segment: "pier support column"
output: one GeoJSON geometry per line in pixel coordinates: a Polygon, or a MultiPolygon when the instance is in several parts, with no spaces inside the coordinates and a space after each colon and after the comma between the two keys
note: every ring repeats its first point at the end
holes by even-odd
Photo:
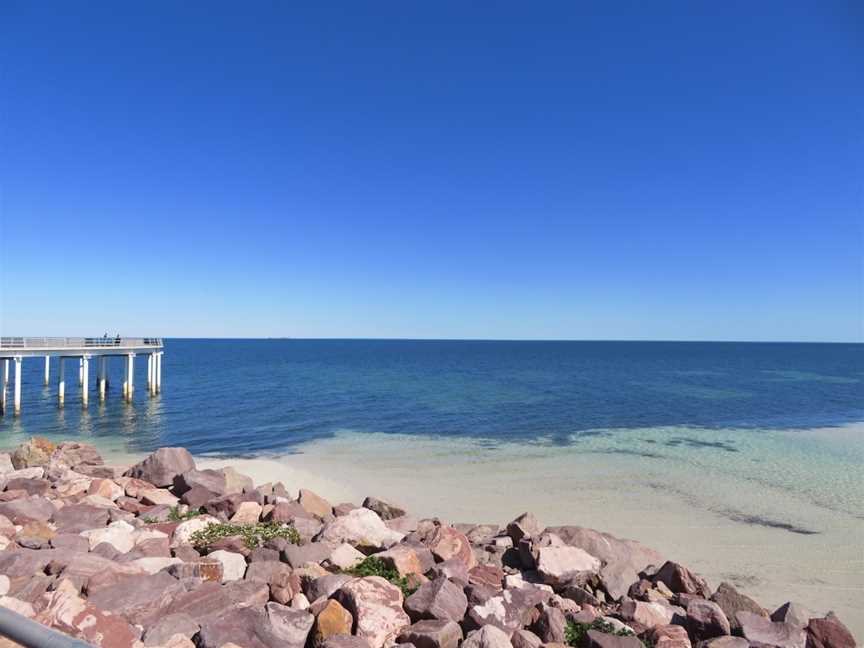
{"type": "Polygon", "coordinates": [[[2,370],[0,368],[0,414],[6,415],[7,411],[7,388],[9,372],[8,371],[9,360],[4,358],[2,370]]]}
{"type": "Polygon", "coordinates": [[[19,356],[14,358],[15,368],[14,402],[14,412],[16,416],[20,414],[21,408],[21,381],[22,361],[22,357],[19,356]]]}
{"type": "Polygon", "coordinates": [[[79,358],[79,374],[78,382],[79,380],[79,385],[81,385],[83,381],[83,358],[79,358]]]}
{"type": "Polygon", "coordinates": [[[81,398],[83,407],[87,407],[89,400],[89,364],[90,356],[83,356],[81,359],[81,373],[82,377],[81,388],[81,398]]]}
{"type": "Polygon", "coordinates": [[[154,392],[155,382],[153,378],[154,376],[154,354],[147,354],[147,389],[151,396],[154,392]]]}
{"type": "Polygon", "coordinates": [[[126,387],[125,392],[127,400],[132,401],[134,390],[134,364],[135,354],[130,352],[127,356],[126,373],[126,387]]]}
{"type": "Polygon", "coordinates": [[[106,356],[99,356],[98,361],[98,389],[100,401],[104,401],[106,397],[107,385],[106,356]]]}
{"type": "Polygon", "coordinates": [[[65,358],[62,356],[58,356],[58,404],[61,408],[64,404],[65,398],[65,358]]]}
{"type": "Polygon", "coordinates": [[[46,386],[50,384],[49,380],[50,372],[50,356],[45,356],[44,377],[44,383],[46,386]]]}
{"type": "Polygon", "coordinates": [[[156,393],[161,393],[161,359],[163,354],[160,350],[156,355],[155,363],[156,362],[154,375],[155,381],[156,393]]]}

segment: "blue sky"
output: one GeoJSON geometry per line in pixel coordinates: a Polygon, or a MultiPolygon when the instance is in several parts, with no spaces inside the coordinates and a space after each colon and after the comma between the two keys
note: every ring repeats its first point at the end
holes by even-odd
{"type": "Polygon", "coordinates": [[[2,93],[0,139],[0,331],[4,334],[97,334],[220,336],[819,340],[862,339],[862,182],[864,166],[864,9],[859,2],[469,3],[460,2],[290,3],[30,3],[13,1],[0,6],[2,93]]]}

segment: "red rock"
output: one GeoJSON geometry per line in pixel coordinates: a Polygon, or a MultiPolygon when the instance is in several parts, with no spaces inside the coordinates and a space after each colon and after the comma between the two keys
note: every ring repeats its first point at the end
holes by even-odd
{"type": "Polygon", "coordinates": [[[468,583],[473,584],[479,584],[497,590],[502,589],[502,583],[505,575],[502,569],[493,565],[479,565],[470,569],[468,573],[468,583]]]}
{"type": "Polygon", "coordinates": [[[654,576],[655,582],[663,582],[672,592],[677,593],[693,594],[705,598],[710,597],[710,592],[705,581],[692,573],[685,567],[677,563],[670,561],[666,561],[654,576]]]}
{"type": "Polygon", "coordinates": [[[399,642],[412,644],[418,648],[456,648],[463,637],[461,627],[453,621],[443,620],[422,620],[403,630],[398,638],[399,642]]]}
{"type": "Polygon", "coordinates": [[[463,562],[469,570],[477,564],[476,558],[466,536],[452,527],[443,525],[436,528],[425,543],[439,562],[451,559],[457,559],[463,562]]]}
{"type": "Polygon", "coordinates": [[[401,590],[380,577],[373,576],[348,580],[333,596],[355,617],[355,634],[368,640],[372,648],[382,648],[392,642],[402,629],[410,624],[410,619],[402,608],[403,598],[401,590]]]}
{"type": "Polygon", "coordinates": [[[768,617],[768,612],[752,599],[738,592],[734,586],[724,581],[710,599],[718,604],[729,621],[730,627],[733,632],[737,631],[740,627],[734,615],[740,611],[747,611],[764,617],[768,617]]]}
{"type": "Polygon", "coordinates": [[[731,634],[730,624],[723,611],[718,604],[712,601],[696,599],[690,602],[687,607],[687,629],[690,637],[696,640],[704,640],[731,634]]]}
{"type": "Polygon", "coordinates": [[[332,517],[332,505],[325,499],[308,489],[300,489],[299,494],[298,501],[301,507],[307,512],[320,518],[325,519],[332,517]]]}
{"type": "Polygon", "coordinates": [[[88,601],[84,600],[69,583],[56,589],[52,594],[45,611],[39,614],[37,621],[102,648],[129,648],[139,637],[139,633],[123,618],[100,609],[88,601]]]}
{"type": "Polygon", "coordinates": [[[6,517],[15,524],[25,524],[32,521],[47,521],[54,515],[55,509],[49,500],[45,498],[37,496],[31,496],[29,497],[22,497],[9,501],[0,503],[0,514],[6,517]]]}
{"type": "Polygon", "coordinates": [[[146,481],[157,487],[171,487],[175,477],[188,471],[195,469],[195,463],[190,453],[185,448],[160,448],[141,462],[131,467],[124,475],[146,481]]]}
{"type": "Polygon", "coordinates": [[[11,462],[16,469],[38,466],[43,466],[48,463],[52,454],[58,446],[44,437],[32,437],[27,441],[18,446],[13,452],[11,456],[11,462]]]}
{"type": "Polygon", "coordinates": [[[95,592],[88,592],[88,601],[101,609],[121,615],[134,624],[149,625],[164,614],[162,610],[168,607],[175,597],[186,592],[182,584],[166,572],[159,572],[152,575],[140,575],[125,579],[112,586],[104,587],[95,592]]]}
{"type": "Polygon", "coordinates": [[[507,525],[507,533],[511,538],[515,546],[524,538],[530,538],[539,535],[542,529],[532,513],[526,512],[521,515],[507,525]]]}
{"type": "Polygon", "coordinates": [[[363,501],[362,506],[371,510],[378,514],[381,519],[386,521],[406,515],[406,511],[401,507],[396,505],[374,497],[368,496],[363,501]]]}
{"type": "Polygon", "coordinates": [[[806,648],[855,648],[855,640],[849,631],[836,616],[830,614],[824,618],[811,618],[807,627],[806,648]]]}
{"type": "Polygon", "coordinates": [[[404,607],[414,622],[426,619],[436,619],[460,622],[465,615],[468,603],[467,599],[461,587],[445,577],[441,577],[423,585],[407,598],[404,607]]]}
{"type": "Polygon", "coordinates": [[[649,636],[654,648],[691,648],[691,642],[685,629],[679,625],[661,625],[651,629],[649,636]]]}

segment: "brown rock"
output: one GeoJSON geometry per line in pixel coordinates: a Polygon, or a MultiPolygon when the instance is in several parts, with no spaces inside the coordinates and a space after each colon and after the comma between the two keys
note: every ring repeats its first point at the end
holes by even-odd
{"type": "Polygon", "coordinates": [[[55,511],[54,507],[48,499],[37,496],[23,497],[12,500],[0,503],[0,514],[11,520],[15,524],[26,524],[32,521],[46,521],[50,519],[55,511]]]}
{"type": "Polygon", "coordinates": [[[162,646],[175,635],[179,634],[190,639],[199,631],[200,627],[189,615],[182,613],[165,615],[160,618],[145,631],[143,639],[145,646],[162,646]]]}
{"type": "Polygon", "coordinates": [[[691,648],[691,641],[685,629],[679,625],[663,625],[654,627],[650,630],[648,635],[654,648],[691,648]]]}
{"type": "Polygon", "coordinates": [[[719,605],[729,622],[732,632],[737,632],[740,627],[735,617],[736,613],[740,611],[745,611],[765,617],[768,617],[768,612],[752,599],[738,592],[734,586],[726,582],[722,582],[715,593],[714,593],[710,599],[719,605]]]}
{"type": "Polygon", "coordinates": [[[463,562],[469,570],[477,564],[476,558],[466,536],[452,527],[443,525],[437,527],[426,543],[438,562],[453,559],[457,559],[463,562]]]}
{"type": "Polygon", "coordinates": [[[136,576],[128,580],[123,580],[112,586],[105,587],[88,595],[88,601],[104,610],[122,615],[132,623],[144,625],[148,625],[160,617],[176,596],[186,593],[185,588],[174,578],[165,571],[150,575],[136,576]]]}
{"type": "Polygon", "coordinates": [[[531,630],[545,642],[563,643],[565,640],[565,634],[566,620],[564,614],[559,608],[548,606],[543,606],[538,619],[532,625],[531,630]]]}
{"type": "Polygon", "coordinates": [[[34,521],[26,524],[15,536],[15,540],[20,546],[32,549],[41,549],[49,546],[49,542],[56,534],[54,530],[45,522],[39,521],[34,521]]]}
{"type": "Polygon", "coordinates": [[[337,635],[327,639],[322,645],[321,648],[371,648],[369,642],[360,637],[348,635],[337,635]]]}
{"type": "Polygon", "coordinates": [[[432,553],[428,548],[422,545],[412,545],[400,543],[383,552],[374,555],[381,560],[388,566],[396,570],[401,577],[410,574],[423,574],[431,568],[435,563],[432,553]]]}
{"type": "Polygon", "coordinates": [[[33,437],[22,444],[15,449],[11,456],[11,462],[16,469],[47,465],[52,454],[57,447],[54,443],[44,437],[33,437]]]}
{"type": "Polygon", "coordinates": [[[401,507],[387,502],[374,497],[369,496],[364,499],[362,506],[371,510],[377,513],[381,519],[386,521],[401,517],[406,515],[406,511],[401,507]]]}
{"type": "Polygon", "coordinates": [[[320,648],[326,640],[332,636],[350,634],[353,626],[353,617],[337,600],[329,599],[316,614],[311,637],[313,648],[320,648]]]}
{"type": "MultiPolygon", "coordinates": [[[[520,629],[515,631],[510,639],[513,648],[539,648],[543,642],[539,637],[529,630],[520,629]]],[[[481,632],[486,628],[493,628],[500,631],[505,639],[508,635],[494,626],[489,625],[482,628],[469,634],[466,640],[470,639],[475,632],[481,632]]],[[[484,646],[480,645],[475,648],[485,648],[484,646]]],[[[474,648],[473,644],[467,648],[474,648]]],[[[507,648],[505,647],[502,642],[502,648],[507,648]]]]}
{"type": "Polygon", "coordinates": [[[68,634],[102,648],[128,648],[138,639],[139,634],[121,617],[102,610],[90,602],[83,599],[70,583],[66,582],[53,592],[47,604],[46,610],[39,615],[38,620],[42,623],[68,634]]]}
{"type": "Polygon", "coordinates": [[[167,572],[174,577],[181,580],[185,578],[200,578],[204,580],[219,583],[223,580],[223,567],[220,561],[203,558],[189,562],[177,563],[166,568],[167,572]]]}
{"type": "Polygon", "coordinates": [[[696,640],[705,640],[719,636],[731,634],[730,624],[725,614],[718,604],[712,601],[697,599],[690,601],[687,607],[687,629],[690,637],[696,640]]]}
{"type": "Polygon", "coordinates": [[[45,479],[35,478],[15,478],[9,480],[6,484],[7,491],[23,491],[28,495],[44,495],[51,487],[51,482],[45,479]]]}
{"type": "Polygon", "coordinates": [[[594,630],[589,630],[586,634],[585,639],[582,645],[585,648],[644,648],[642,643],[636,636],[619,636],[605,633],[594,630]]]}
{"type": "Polygon", "coordinates": [[[463,636],[460,626],[453,621],[443,620],[422,620],[403,630],[398,638],[399,642],[412,644],[418,648],[457,648],[463,636]]]}
{"type": "Polygon", "coordinates": [[[507,532],[515,546],[524,538],[530,538],[539,535],[542,530],[537,520],[531,512],[525,512],[507,525],[507,532]]]}
{"type": "Polygon", "coordinates": [[[63,464],[77,471],[81,472],[81,468],[100,466],[104,464],[103,459],[98,451],[93,445],[75,442],[63,442],[57,445],[50,458],[51,462],[55,462],[63,464]]]}
{"type": "Polygon", "coordinates": [[[739,611],[736,615],[737,620],[740,625],[743,636],[752,643],[760,643],[767,644],[781,648],[804,648],[806,641],[806,634],[804,630],[789,623],[774,622],[759,615],[744,611],[739,611]]]}
{"type": "Polygon", "coordinates": [[[565,544],[577,547],[598,558],[606,565],[613,565],[622,563],[629,566],[637,573],[649,566],[663,563],[664,559],[660,554],[636,541],[618,538],[610,534],[599,532],[589,528],[574,526],[547,527],[546,532],[555,534],[565,544]]]}
{"type": "Polygon", "coordinates": [[[372,648],[382,648],[390,643],[411,621],[402,608],[403,598],[401,590],[380,577],[372,576],[349,580],[336,591],[334,597],[355,617],[355,634],[368,640],[372,648]]]}
{"type": "Polygon", "coordinates": [[[824,618],[811,618],[806,630],[806,648],[855,648],[855,639],[849,631],[836,616],[830,614],[824,618]]]}
{"type": "Polygon", "coordinates": [[[300,489],[299,494],[298,501],[301,507],[307,512],[320,518],[324,519],[332,517],[332,506],[329,502],[312,491],[307,489],[300,489]]]}
{"type": "Polygon", "coordinates": [[[406,599],[404,607],[413,621],[428,619],[434,619],[461,622],[467,610],[468,602],[462,588],[445,577],[440,577],[435,580],[422,585],[406,599]]]}
{"type": "Polygon", "coordinates": [[[685,567],[672,561],[668,561],[663,564],[654,577],[655,582],[663,582],[673,593],[681,593],[697,595],[704,598],[710,597],[710,592],[705,581],[692,573],[685,567]]]}
{"type": "Polygon", "coordinates": [[[194,461],[190,453],[184,448],[160,448],[141,462],[131,467],[124,475],[144,480],[158,487],[169,487],[173,485],[173,481],[176,476],[195,469],[194,461]]]}
{"type": "Polygon", "coordinates": [[[468,582],[471,584],[477,584],[486,586],[496,590],[502,589],[502,585],[505,574],[501,568],[493,565],[479,565],[470,569],[468,573],[468,582]]]}

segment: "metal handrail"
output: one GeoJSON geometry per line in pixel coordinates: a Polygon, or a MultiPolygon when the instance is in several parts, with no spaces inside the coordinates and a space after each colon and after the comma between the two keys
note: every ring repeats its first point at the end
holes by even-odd
{"type": "Polygon", "coordinates": [[[7,608],[0,606],[0,635],[5,637],[27,648],[93,648],[92,645],[81,640],[61,633],[28,618],[7,608]]]}
{"type": "Polygon", "coordinates": [[[14,349],[51,348],[124,348],[148,346],[159,347],[163,346],[161,338],[149,337],[145,338],[113,337],[10,337],[0,337],[0,348],[14,349]]]}

